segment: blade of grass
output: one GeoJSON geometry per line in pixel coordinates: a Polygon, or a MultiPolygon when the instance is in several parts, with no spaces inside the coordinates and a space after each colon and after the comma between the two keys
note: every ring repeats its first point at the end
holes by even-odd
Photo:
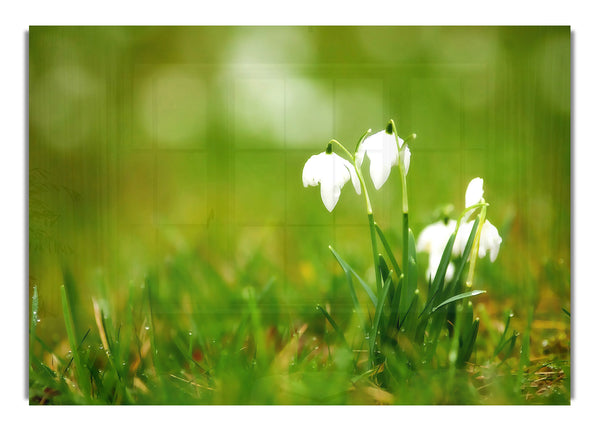
{"type": "Polygon", "coordinates": [[[480,290],[476,290],[468,292],[467,292],[453,296],[453,297],[449,298],[433,308],[431,313],[435,312],[442,307],[456,301],[469,297],[475,296],[484,293],[486,293],[486,291],[480,290]]]}
{"type": "Polygon", "coordinates": [[[90,390],[89,381],[89,376],[84,367],[81,360],[78,349],[78,345],[69,301],[64,284],[61,287],[61,294],[63,314],[68,338],[71,349],[73,361],[75,362],[77,380],[80,388],[84,396],[89,399],[90,390]]]}
{"type": "Polygon", "coordinates": [[[387,264],[383,255],[379,254],[378,256],[379,260],[379,269],[382,279],[385,283],[390,273],[390,270],[387,264]]]}
{"type": "Polygon", "coordinates": [[[506,335],[507,335],[510,323],[510,321],[513,316],[512,312],[507,312],[506,317],[505,327],[500,339],[493,353],[493,357],[497,356],[500,352],[504,346],[505,344],[506,335]]]}
{"type": "Polygon", "coordinates": [[[450,237],[447,243],[441,258],[440,263],[436,272],[433,282],[430,283],[430,291],[428,294],[429,299],[419,316],[420,317],[426,313],[428,313],[432,306],[435,298],[437,297],[441,290],[442,284],[451,258],[452,250],[455,239],[455,234],[453,233],[450,237]]]}
{"type": "Polygon", "coordinates": [[[400,275],[402,272],[399,265],[396,260],[389,244],[382,230],[376,222],[374,224],[377,233],[386,252],[396,274],[400,275]]]}
{"type": "Polygon", "coordinates": [[[332,317],[324,308],[319,305],[317,305],[317,309],[320,311],[329,322],[333,328],[337,335],[345,346],[346,347],[348,347],[348,345],[342,330],[339,327],[335,321],[332,317]]]}
{"type": "MultiPolygon", "coordinates": [[[[424,316],[426,319],[432,307],[434,300],[441,291],[441,287],[450,258],[455,237],[454,232],[448,241],[441,260],[432,285],[432,288],[434,292],[423,309],[419,317],[424,316]],[[442,265],[446,265],[446,269],[443,269],[443,276],[442,273],[442,265]]],[[[466,245],[459,261],[457,267],[453,280],[447,291],[450,292],[454,292],[458,283],[461,274],[464,269],[472,247],[479,222],[479,218],[476,218],[466,245]]]]}
{"type": "MultiPolygon", "coordinates": [[[[406,277],[400,297],[399,312],[400,319],[404,321],[408,315],[409,308],[413,301],[414,296],[417,289],[417,272],[416,251],[414,237],[410,228],[408,230],[408,261],[407,259],[408,266],[405,270],[406,277]]],[[[408,322],[412,326],[412,322],[408,322]]]]}
{"type": "Polygon", "coordinates": [[[392,278],[391,276],[386,279],[383,288],[379,295],[376,309],[369,337],[369,355],[371,362],[372,367],[375,367],[374,359],[374,350],[376,338],[383,309],[384,304],[390,287],[392,283],[392,278]]]}
{"type": "Polygon", "coordinates": [[[477,318],[472,324],[468,335],[463,344],[459,350],[459,355],[457,359],[457,368],[461,368],[464,367],[472,354],[473,350],[477,337],[479,326],[479,319],[477,318]]]}
{"type": "MultiPolygon", "coordinates": [[[[345,273],[349,288],[351,297],[355,307],[357,313],[361,313],[360,305],[358,299],[352,280],[352,270],[350,266],[345,262],[333,248],[331,245],[329,248],[340,265],[345,273]]],[[[376,299],[372,291],[370,293],[369,289],[365,289],[369,295],[374,305],[376,305],[376,299]]]]}

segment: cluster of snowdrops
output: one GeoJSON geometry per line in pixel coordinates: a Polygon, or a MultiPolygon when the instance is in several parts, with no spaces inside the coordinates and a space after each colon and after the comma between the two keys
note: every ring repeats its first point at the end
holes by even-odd
{"type": "MultiPolygon", "coordinates": [[[[402,333],[411,332],[414,339],[420,343],[432,334],[439,334],[440,322],[456,318],[456,306],[460,311],[473,305],[463,306],[461,300],[485,292],[466,290],[472,287],[476,259],[489,255],[492,262],[496,259],[502,240],[497,229],[486,217],[488,203],[484,200],[483,179],[478,177],[469,182],[465,196],[465,208],[456,221],[447,217],[426,227],[415,240],[409,226],[409,212],[406,181],[410,165],[411,153],[407,143],[417,135],[404,139],[399,137],[394,123],[391,119],[385,129],[373,134],[370,129],[359,139],[353,152],[333,138],[324,152],[310,157],[305,164],[302,174],[304,187],[319,186],[322,201],[328,211],[332,212],[340,198],[342,189],[349,180],[358,195],[364,196],[370,231],[376,290],[358,276],[358,272],[351,268],[330,245],[331,250],[346,273],[356,308],[360,308],[352,282],[352,276],[356,277],[371,299],[375,308],[370,324],[364,324],[370,344],[371,363],[377,365],[378,349],[395,337],[403,326],[402,333]],[[387,182],[393,167],[398,167],[402,193],[402,212],[403,222],[401,264],[396,259],[390,245],[374,217],[370,198],[362,168],[366,156],[370,161],[369,175],[375,190],[379,190],[387,182]],[[428,252],[429,260],[426,277],[430,280],[424,307],[419,304],[416,271],[416,252],[428,252]],[[385,256],[379,253],[380,245],[386,251],[385,256]],[[444,307],[446,315],[435,314],[444,307]],[[468,268],[466,279],[459,276],[468,268]]],[[[454,361],[465,343],[472,349],[478,328],[478,318],[473,323],[471,310],[470,319],[464,326],[460,342],[453,351],[454,361]]],[[[470,351],[468,346],[462,357],[468,359],[470,351]]],[[[437,339],[431,343],[436,349],[437,339]]]]}

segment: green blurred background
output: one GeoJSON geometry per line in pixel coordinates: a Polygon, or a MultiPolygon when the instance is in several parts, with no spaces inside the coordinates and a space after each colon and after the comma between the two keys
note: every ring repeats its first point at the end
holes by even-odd
{"type": "MultiPolygon", "coordinates": [[[[93,326],[91,296],[101,296],[118,307],[127,297],[127,285],[139,285],[150,272],[158,278],[155,312],[188,315],[202,312],[208,325],[222,325],[221,318],[240,314],[235,299],[246,286],[262,287],[272,278],[275,319],[304,321],[318,303],[332,303],[335,310],[350,310],[351,304],[338,267],[327,247],[330,243],[368,279],[373,279],[364,201],[347,185],[335,210],[328,214],[321,201],[318,188],[303,189],[300,172],[309,156],[321,152],[332,137],[352,148],[366,129],[381,130],[392,117],[401,136],[416,132],[408,181],[412,229],[416,234],[435,219],[435,209],[453,203],[455,218],[464,205],[464,192],[471,177],[483,176],[489,217],[504,239],[497,262],[481,261],[474,287],[489,291],[484,300],[491,315],[499,315],[507,308],[516,310],[516,321],[523,321],[533,303],[536,318],[546,330],[564,330],[561,308],[570,309],[570,28],[562,27],[31,27],[29,34],[29,284],[40,288],[40,332],[51,346],[64,338],[59,289],[67,273],[76,281],[81,325],[93,326]]],[[[373,196],[375,217],[400,252],[400,184],[395,169],[387,183],[373,196]]],[[[424,275],[427,259],[418,262],[424,275]]]]}

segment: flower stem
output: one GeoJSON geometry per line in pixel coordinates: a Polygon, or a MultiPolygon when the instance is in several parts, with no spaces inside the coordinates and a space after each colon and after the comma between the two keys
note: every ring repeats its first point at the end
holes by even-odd
{"type": "MultiPolygon", "coordinates": [[[[363,194],[364,194],[370,232],[374,267],[376,284],[378,294],[382,287],[382,283],[378,267],[378,254],[376,238],[376,234],[374,218],[371,204],[365,181],[361,169],[357,166],[355,157],[340,143],[337,140],[333,139],[329,143],[335,143],[346,153],[352,162],[359,180],[363,194]]],[[[365,135],[360,139],[364,139],[365,135]]]]}
{"type": "Polygon", "coordinates": [[[468,288],[472,287],[475,266],[477,258],[479,252],[479,248],[481,233],[485,220],[486,215],[487,205],[483,205],[479,216],[479,223],[471,251],[470,258],[470,263],[468,275],[465,284],[468,288]]]}
{"type": "Polygon", "coordinates": [[[401,181],[402,189],[402,207],[403,213],[408,214],[408,203],[407,188],[405,167],[402,158],[401,160],[402,148],[400,144],[398,135],[396,127],[394,121],[390,120],[396,143],[400,159],[398,164],[400,172],[401,181]]]}

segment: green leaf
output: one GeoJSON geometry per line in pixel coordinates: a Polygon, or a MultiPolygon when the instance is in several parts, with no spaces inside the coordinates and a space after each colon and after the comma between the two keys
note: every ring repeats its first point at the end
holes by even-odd
{"type": "MultiPolygon", "coordinates": [[[[422,311],[420,316],[429,312],[435,298],[439,295],[444,281],[446,272],[451,258],[453,245],[456,237],[455,233],[452,233],[447,243],[441,258],[436,274],[432,283],[430,283],[430,288],[429,299],[422,311]]],[[[467,252],[465,256],[469,256],[467,252]]]]}
{"type": "Polygon", "coordinates": [[[506,319],[505,326],[504,330],[495,350],[494,349],[493,355],[494,357],[498,355],[504,346],[505,344],[506,335],[507,335],[510,323],[510,321],[513,316],[512,312],[507,312],[506,315],[506,319]]]}
{"type": "Polygon", "coordinates": [[[475,296],[484,293],[486,293],[486,291],[480,290],[476,290],[468,292],[467,292],[453,296],[453,297],[449,298],[433,308],[432,313],[433,313],[442,307],[453,302],[469,297],[475,296]]]}
{"type": "Polygon", "coordinates": [[[400,267],[395,258],[392,251],[390,246],[383,232],[377,223],[374,223],[377,233],[392,265],[394,270],[398,275],[402,274],[400,267]]]}
{"type": "Polygon", "coordinates": [[[335,321],[332,317],[324,308],[319,305],[317,305],[317,309],[321,311],[321,312],[329,322],[334,329],[336,333],[345,346],[347,347],[348,345],[342,330],[339,327],[335,321]]]}
{"type": "Polygon", "coordinates": [[[382,278],[384,282],[388,279],[390,273],[390,269],[388,267],[384,257],[380,254],[378,255],[379,259],[379,270],[381,274],[382,278]]]}
{"type": "MultiPolygon", "coordinates": [[[[356,272],[349,264],[344,261],[338,253],[334,250],[332,246],[329,246],[329,248],[336,259],[346,274],[347,279],[351,290],[351,294],[356,298],[356,293],[353,286],[351,274],[355,276],[371,300],[374,306],[377,302],[376,297],[372,290],[368,285],[356,272]]],[[[358,299],[356,299],[356,304],[358,304],[358,299]]]]}
{"type": "Polygon", "coordinates": [[[385,300],[388,294],[388,291],[392,283],[392,277],[388,277],[385,282],[382,291],[378,297],[376,309],[369,338],[369,349],[371,361],[373,366],[375,341],[377,334],[385,300]]]}
{"type": "Polygon", "coordinates": [[[71,349],[72,354],[72,358],[75,363],[77,380],[80,387],[85,397],[89,396],[89,377],[86,372],[86,370],[83,366],[79,352],[75,331],[71,309],[66,290],[63,284],[60,289],[61,293],[62,305],[63,313],[67,335],[71,349]]]}
{"type": "Polygon", "coordinates": [[[400,296],[400,301],[398,313],[400,322],[404,322],[397,327],[406,326],[413,327],[416,322],[406,321],[409,312],[414,302],[415,293],[417,289],[417,272],[416,251],[414,237],[409,227],[408,232],[408,258],[407,260],[408,266],[405,273],[406,277],[403,283],[402,290],[400,296]]]}
{"type": "Polygon", "coordinates": [[[478,333],[479,323],[479,319],[476,319],[472,324],[470,328],[470,333],[468,337],[464,341],[462,346],[461,346],[457,360],[457,365],[459,368],[464,366],[469,359],[472,353],[476,340],[478,333]]]}

